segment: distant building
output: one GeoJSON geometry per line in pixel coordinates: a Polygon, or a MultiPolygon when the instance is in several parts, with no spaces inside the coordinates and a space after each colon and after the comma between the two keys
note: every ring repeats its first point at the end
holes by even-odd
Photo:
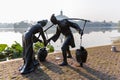
{"type": "Polygon", "coordinates": [[[67,16],[63,15],[63,11],[61,9],[60,14],[61,15],[57,15],[56,17],[59,21],[60,20],[68,18],[67,16]]]}

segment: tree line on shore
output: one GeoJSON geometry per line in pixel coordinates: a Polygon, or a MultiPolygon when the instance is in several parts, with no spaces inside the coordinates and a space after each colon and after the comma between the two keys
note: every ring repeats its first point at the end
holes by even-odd
{"type": "MultiPolygon", "coordinates": [[[[27,28],[31,26],[31,25],[37,23],[34,21],[29,22],[27,21],[19,21],[21,22],[11,23],[0,23],[0,28],[27,28]]],[[[119,26],[120,22],[120,21],[117,23],[110,21],[112,22],[106,22],[105,20],[101,22],[98,21],[86,23],[88,24],[85,26],[92,27],[96,27],[109,26],[119,26]]],[[[83,21],[75,21],[77,24],[82,25],[83,23],[83,21]]],[[[47,26],[50,26],[51,25],[50,21],[47,26]]]]}

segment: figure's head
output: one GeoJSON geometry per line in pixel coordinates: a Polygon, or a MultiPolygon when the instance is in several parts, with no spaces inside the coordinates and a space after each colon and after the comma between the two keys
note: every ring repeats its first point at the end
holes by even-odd
{"type": "Polygon", "coordinates": [[[50,19],[53,24],[57,24],[57,19],[54,14],[52,14],[51,19],[50,19]]]}
{"type": "Polygon", "coordinates": [[[39,23],[43,26],[45,26],[47,24],[48,20],[44,20],[36,22],[39,23]]]}

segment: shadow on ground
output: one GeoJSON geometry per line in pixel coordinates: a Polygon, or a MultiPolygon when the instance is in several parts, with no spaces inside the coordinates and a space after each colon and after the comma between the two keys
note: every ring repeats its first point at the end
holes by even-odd
{"type": "Polygon", "coordinates": [[[91,68],[85,65],[84,65],[83,69],[86,71],[81,71],[79,70],[81,69],[77,68],[74,67],[70,65],[67,67],[77,72],[78,73],[80,73],[78,74],[88,79],[89,80],[117,80],[114,76],[108,75],[104,73],[91,68]]]}
{"type": "MultiPolygon", "coordinates": [[[[81,79],[84,79],[87,80],[85,79],[90,80],[117,80],[114,76],[108,75],[104,73],[91,68],[86,65],[85,64],[83,68],[74,66],[73,65],[63,66],[64,67],[58,66],[58,65],[48,61],[44,62],[42,62],[41,65],[42,66],[40,66],[33,72],[29,74],[28,74],[22,76],[31,80],[51,80],[55,79],[55,77],[59,77],[58,78],[58,80],[62,79],[60,77],[60,75],[67,75],[66,70],[65,72],[63,68],[67,68],[67,69],[77,73],[81,76],[82,76],[81,79]],[[56,76],[54,77],[52,76],[56,76]],[[56,75],[57,74],[59,75],[56,75]]],[[[65,79],[67,80],[67,76],[65,79]]],[[[72,77],[71,80],[73,80],[72,77]]]]}

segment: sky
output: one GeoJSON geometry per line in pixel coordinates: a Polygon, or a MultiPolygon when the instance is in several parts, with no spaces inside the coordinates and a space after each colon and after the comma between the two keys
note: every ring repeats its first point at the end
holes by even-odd
{"type": "Polygon", "coordinates": [[[103,20],[117,22],[120,20],[120,0],[0,0],[0,23],[12,23],[26,20],[31,21],[36,21],[46,19],[50,20],[50,18],[52,14],[59,15],[61,10],[63,11],[63,14],[69,17],[74,18],[78,18],[87,19],[93,21],[105,21],[103,20]]]}

